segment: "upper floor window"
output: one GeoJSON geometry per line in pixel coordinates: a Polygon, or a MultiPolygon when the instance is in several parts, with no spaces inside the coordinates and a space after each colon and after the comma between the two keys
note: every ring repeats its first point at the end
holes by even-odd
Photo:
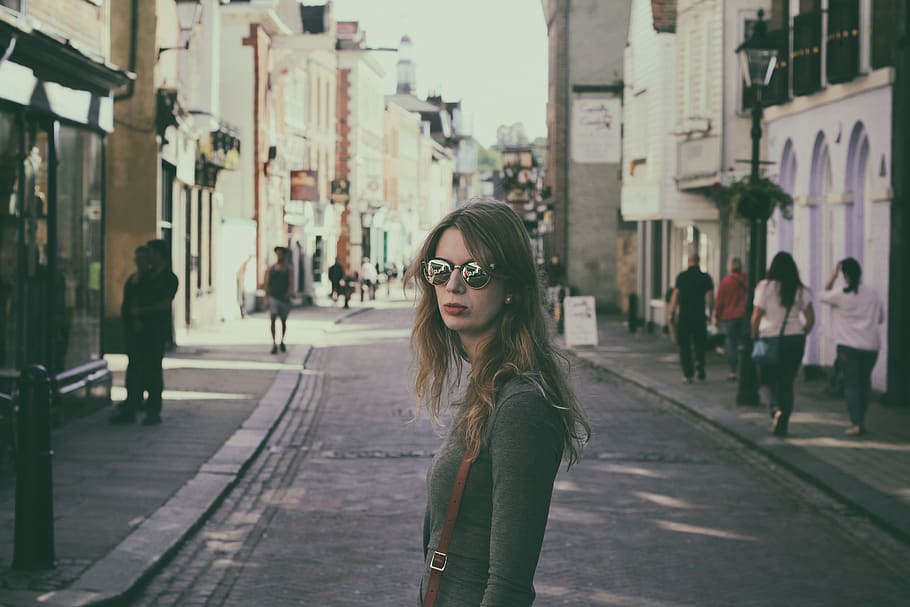
{"type": "Polygon", "coordinates": [[[15,11],[20,11],[22,2],[21,0],[0,0],[0,6],[8,8],[15,11]]]}

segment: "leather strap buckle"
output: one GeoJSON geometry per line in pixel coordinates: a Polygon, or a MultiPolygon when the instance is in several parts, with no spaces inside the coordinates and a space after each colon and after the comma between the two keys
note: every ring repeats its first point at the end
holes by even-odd
{"type": "Polygon", "coordinates": [[[433,556],[430,563],[430,568],[437,571],[442,572],[444,571],[446,566],[447,560],[447,554],[438,551],[434,551],[433,556]]]}

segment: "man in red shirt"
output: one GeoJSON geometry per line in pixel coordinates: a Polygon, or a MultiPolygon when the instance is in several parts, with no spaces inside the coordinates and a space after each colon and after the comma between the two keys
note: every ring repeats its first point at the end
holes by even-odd
{"type": "Polygon", "coordinates": [[[748,274],[742,271],[742,263],[740,258],[734,257],[729,260],[729,274],[720,281],[717,292],[715,311],[715,318],[724,331],[726,338],[726,355],[730,370],[728,380],[735,381],[737,377],[737,371],[739,352],[744,346],[744,340],[748,327],[746,315],[746,307],[749,291],[749,281],[748,274]]]}

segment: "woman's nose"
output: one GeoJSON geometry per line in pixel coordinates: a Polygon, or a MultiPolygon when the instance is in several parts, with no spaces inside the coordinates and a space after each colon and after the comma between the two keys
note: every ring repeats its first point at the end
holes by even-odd
{"type": "Polygon", "coordinates": [[[454,270],[451,274],[449,279],[446,284],[446,290],[452,292],[459,293],[465,291],[465,284],[462,276],[460,270],[454,270]]]}

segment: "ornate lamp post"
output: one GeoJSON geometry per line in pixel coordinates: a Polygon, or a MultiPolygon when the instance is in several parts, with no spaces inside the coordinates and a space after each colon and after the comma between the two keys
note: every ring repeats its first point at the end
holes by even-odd
{"type": "MultiPolygon", "coordinates": [[[[752,94],[751,116],[752,120],[751,135],[752,146],[750,183],[755,184],[759,181],[760,143],[762,134],[761,123],[763,112],[762,93],[770,81],[777,63],[778,50],[767,35],[767,25],[763,18],[764,10],[758,10],[758,17],[751,34],[736,50],[740,60],[745,85],[751,88],[752,94]]],[[[748,217],[750,229],[749,252],[749,297],[747,301],[747,322],[751,319],[753,293],[758,280],[764,276],[766,260],[767,219],[771,205],[766,205],[767,209],[753,207],[748,217]]],[[[751,358],[751,343],[748,339],[740,355],[740,367],[737,404],[753,405],[759,403],[757,373],[751,358]]]]}

